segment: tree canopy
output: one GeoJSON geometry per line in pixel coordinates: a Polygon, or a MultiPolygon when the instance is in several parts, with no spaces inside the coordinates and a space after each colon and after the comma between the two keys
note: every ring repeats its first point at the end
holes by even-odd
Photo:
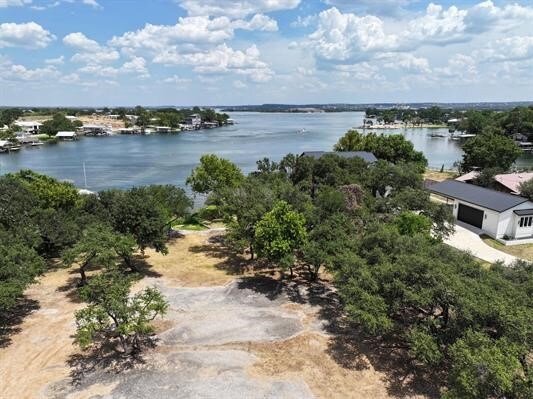
{"type": "Polygon", "coordinates": [[[295,251],[301,249],[305,244],[307,240],[307,233],[305,227],[305,219],[303,215],[293,210],[291,206],[283,200],[276,203],[271,211],[266,213],[256,224],[255,229],[255,240],[257,247],[258,255],[267,259],[271,262],[279,265],[283,268],[290,268],[292,273],[292,267],[294,263],[294,259],[295,251]]]}
{"type": "Polygon", "coordinates": [[[497,133],[484,133],[469,139],[464,143],[463,148],[464,153],[461,165],[461,170],[465,172],[469,171],[475,168],[483,169],[488,168],[499,168],[507,171],[511,166],[522,153],[521,149],[509,138],[497,133]]]}
{"type": "Polygon", "coordinates": [[[355,130],[350,130],[344,136],[339,139],[338,143],[334,146],[335,151],[365,151],[372,152],[378,159],[388,161],[394,163],[416,163],[423,171],[427,165],[427,161],[422,152],[416,151],[413,145],[410,141],[406,140],[404,136],[400,135],[378,135],[371,133],[364,135],[355,130]]]}
{"type": "Polygon", "coordinates": [[[207,194],[218,190],[237,187],[242,181],[244,177],[238,167],[229,161],[212,154],[210,155],[203,155],[200,160],[200,165],[195,168],[185,182],[191,186],[192,190],[198,193],[207,194]]]}

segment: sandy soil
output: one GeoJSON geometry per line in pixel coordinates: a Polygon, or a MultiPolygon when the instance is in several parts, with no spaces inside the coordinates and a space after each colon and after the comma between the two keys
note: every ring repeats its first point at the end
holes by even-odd
{"type": "Polygon", "coordinates": [[[425,170],[427,171],[423,175],[425,179],[428,179],[438,181],[442,181],[455,178],[459,175],[458,174],[454,172],[446,171],[442,172],[434,170],[425,170]]]}
{"type": "Polygon", "coordinates": [[[85,125],[90,124],[107,126],[111,126],[113,128],[124,128],[125,126],[124,122],[121,120],[112,119],[101,116],[80,116],[78,119],[84,123],[85,125]]]}
{"type": "Polygon", "coordinates": [[[80,353],[71,341],[74,330],[73,314],[82,304],[77,304],[71,288],[77,276],[66,270],[51,271],[27,291],[28,298],[38,301],[40,307],[26,317],[20,326],[21,331],[11,336],[11,343],[0,351],[0,398],[83,398],[97,397],[116,398],[236,398],[358,398],[423,397],[420,390],[412,389],[409,376],[391,376],[389,364],[359,345],[346,345],[332,327],[338,314],[335,293],[327,283],[310,284],[297,279],[281,287],[276,279],[267,274],[252,276],[250,262],[240,257],[234,257],[223,248],[212,233],[200,231],[174,240],[167,257],[149,251],[145,257],[147,277],[137,284],[137,288],[148,285],[160,287],[170,304],[170,310],[165,319],[157,322],[158,346],[146,352],[144,362],[119,373],[114,369],[75,362],[80,353]],[[77,372],[82,364],[83,374],[77,372]]]}
{"type": "Polygon", "coordinates": [[[29,288],[26,293],[27,297],[38,302],[39,308],[26,317],[20,327],[21,332],[10,337],[11,341],[7,347],[0,349],[0,398],[38,398],[44,395],[42,391],[48,382],[62,378],[66,378],[69,374],[68,359],[77,350],[73,345],[71,336],[75,330],[73,319],[73,314],[81,305],[67,298],[68,292],[58,290],[72,277],[68,270],[58,270],[43,276],[38,283],[29,288]]]}

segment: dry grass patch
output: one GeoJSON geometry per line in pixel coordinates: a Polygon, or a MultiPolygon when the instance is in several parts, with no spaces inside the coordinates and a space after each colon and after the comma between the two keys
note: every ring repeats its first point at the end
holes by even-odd
{"type": "Polygon", "coordinates": [[[428,179],[438,181],[442,181],[455,178],[458,177],[458,174],[454,172],[448,171],[443,171],[443,172],[432,170],[426,170],[423,175],[424,179],[428,179]]]}
{"type": "MultiPolygon", "coordinates": [[[[209,232],[188,234],[176,239],[168,244],[169,253],[165,256],[152,250],[146,250],[146,261],[150,266],[150,271],[161,275],[168,279],[172,280],[181,286],[194,287],[223,285],[233,280],[235,272],[231,267],[231,260],[228,260],[229,252],[213,239],[217,233],[209,232]]],[[[233,260],[236,268],[247,260],[236,256],[233,260]]]]}
{"type": "Polygon", "coordinates": [[[72,280],[71,269],[60,269],[48,273],[40,278],[38,283],[31,286],[26,292],[27,298],[38,303],[37,309],[26,316],[18,327],[20,330],[10,336],[10,342],[7,347],[0,349],[0,379],[2,386],[0,397],[4,398],[35,398],[40,397],[47,384],[67,377],[70,371],[66,364],[69,358],[76,350],[72,337],[75,331],[74,312],[83,305],[68,299],[69,291],[65,283],[72,280]]]}
{"type": "Polygon", "coordinates": [[[273,377],[303,379],[318,398],[365,398],[382,399],[396,397],[388,392],[385,374],[375,370],[365,358],[365,366],[356,368],[344,368],[329,355],[330,338],[318,333],[305,333],[288,340],[275,342],[255,343],[251,344],[250,349],[260,358],[249,371],[253,377],[273,377]]]}

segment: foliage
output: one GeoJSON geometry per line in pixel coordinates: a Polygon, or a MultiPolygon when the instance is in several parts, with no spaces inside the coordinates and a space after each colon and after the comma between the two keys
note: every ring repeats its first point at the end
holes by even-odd
{"type": "Polygon", "coordinates": [[[192,190],[198,193],[206,194],[226,188],[234,188],[240,185],[244,177],[239,168],[229,161],[211,154],[212,155],[203,155],[200,160],[200,165],[195,168],[185,182],[191,186],[192,190]]]}
{"type": "Polygon", "coordinates": [[[255,226],[255,239],[258,255],[267,259],[271,262],[279,265],[283,268],[290,268],[292,273],[295,252],[303,247],[307,241],[307,233],[305,227],[305,219],[303,215],[297,212],[285,201],[278,201],[270,212],[267,212],[255,226]]]}
{"type": "Polygon", "coordinates": [[[462,171],[465,172],[472,170],[474,168],[499,168],[503,170],[508,170],[522,152],[520,149],[511,139],[499,134],[490,133],[481,134],[467,140],[463,146],[464,155],[460,166],[462,171]]]}
{"type": "Polygon", "coordinates": [[[518,264],[513,267],[484,269],[471,256],[429,239],[426,234],[401,235],[395,227],[380,225],[372,228],[361,237],[358,251],[337,258],[336,283],[350,319],[358,323],[368,334],[392,336],[399,344],[407,346],[409,353],[419,361],[432,366],[451,365],[449,397],[511,397],[526,385],[528,370],[522,361],[532,349],[533,327],[530,322],[533,315],[532,303],[526,287],[531,287],[533,276],[531,265],[518,264]]]}
{"type": "Polygon", "coordinates": [[[68,209],[76,206],[79,199],[79,195],[74,185],[66,182],[61,182],[48,176],[39,174],[30,170],[22,170],[12,175],[18,181],[38,198],[43,208],[64,209],[68,209]]]}
{"type": "Polygon", "coordinates": [[[344,136],[339,139],[338,143],[334,146],[335,151],[365,151],[372,152],[378,159],[388,161],[394,163],[413,163],[417,164],[422,172],[427,165],[427,161],[422,152],[416,151],[412,143],[405,139],[404,135],[377,135],[373,133],[364,135],[354,130],[350,130],[344,136]]]}
{"type": "Polygon", "coordinates": [[[144,196],[153,198],[159,205],[165,213],[165,217],[169,220],[173,218],[185,217],[190,211],[193,205],[192,200],[187,195],[183,189],[172,185],[151,185],[144,187],[138,188],[135,190],[142,190],[144,196]]]}
{"type": "Polygon", "coordinates": [[[173,201],[167,203],[158,200],[157,195],[154,196],[150,188],[133,188],[127,191],[109,190],[100,193],[100,204],[96,205],[102,214],[103,219],[107,215],[114,229],[121,234],[131,235],[135,240],[140,250],[143,251],[148,247],[152,247],[157,251],[163,253],[167,253],[167,248],[165,243],[167,236],[165,227],[168,226],[170,221],[168,217],[171,212],[177,210],[173,201]]]}
{"type": "Polygon", "coordinates": [[[495,181],[495,176],[499,174],[505,173],[505,170],[498,167],[489,167],[481,170],[475,179],[473,179],[473,184],[484,187],[493,189],[497,189],[499,186],[496,180],[495,181]]]}
{"type": "Polygon", "coordinates": [[[67,268],[74,264],[79,265],[80,281],[81,286],[87,284],[87,280],[86,271],[90,268],[99,268],[112,269],[116,267],[119,256],[128,263],[133,253],[133,249],[135,242],[133,238],[115,233],[110,227],[102,224],[97,224],[86,228],[83,233],[81,238],[73,247],[66,250],[62,255],[63,263],[67,268]]]}
{"type": "Polygon", "coordinates": [[[224,201],[220,208],[228,228],[227,241],[233,248],[241,252],[248,247],[252,259],[254,258],[255,252],[255,227],[258,221],[262,218],[264,214],[271,210],[276,199],[277,195],[271,188],[266,185],[261,183],[259,179],[249,176],[243,182],[240,186],[233,189],[225,189],[220,192],[224,201]]]}
{"type": "MultiPolygon", "coordinates": [[[[445,394],[445,398],[456,398],[467,399],[501,397],[514,397],[521,398],[532,397],[520,394],[524,371],[520,361],[522,354],[520,349],[517,345],[506,338],[492,339],[486,334],[476,331],[467,331],[464,337],[455,342],[450,349],[450,354],[452,366],[451,373],[451,389],[445,394]]],[[[529,386],[529,395],[533,392],[529,386]]]]}
{"type": "Polygon", "coordinates": [[[23,115],[23,113],[20,109],[16,108],[8,108],[0,110],[0,128],[4,127],[5,126],[10,126],[19,118],[23,115]]]}
{"type": "Polygon", "coordinates": [[[66,118],[65,114],[58,112],[53,115],[52,119],[45,121],[39,129],[40,133],[45,134],[49,136],[54,136],[60,131],[75,131],[77,127],[75,123],[70,120],[66,118]]]}
{"type": "Polygon", "coordinates": [[[34,250],[21,240],[11,237],[9,233],[0,228],[0,314],[11,309],[16,305],[17,301],[22,295],[26,286],[33,282],[35,277],[44,270],[44,261],[34,250]]]}
{"type": "Polygon", "coordinates": [[[154,288],[147,288],[142,291],[130,296],[130,290],[131,280],[118,272],[109,272],[94,277],[85,287],[80,290],[80,296],[84,301],[88,302],[88,306],[76,312],[76,324],[77,328],[75,340],[82,348],[86,348],[92,344],[107,344],[118,340],[123,354],[133,354],[140,351],[143,341],[153,333],[151,322],[158,316],[162,316],[168,311],[168,304],[158,290],[154,288]]]}
{"type": "Polygon", "coordinates": [[[420,214],[416,214],[412,212],[403,212],[395,219],[394,223],[402,235],[414,236],[420,234],[425,235],[429,237],[431,232],[432,222],[428,217],[420,214]]]}
{"type": "Polygon", "coordinates": [[[330,270],[334,268],[335,260],[343,253],[356,249],[356,244],[354,239],[357,235],[358,231],[357,227],[348,215],[339,212],[319,221],[312,229],[309,233],[308,241],[304,246],[302,250],[302,258],[308,265],[312,280],[316,280],[319,274],[320,268],[324,267],[330,270]]]}
{"type": "Polygon", "coordinates": [[[521,182],[519,186],[520,194],[521,195],[530,199],[531,200],[533,200],[533,179],[529,179],[531,180],[521,182]]]}

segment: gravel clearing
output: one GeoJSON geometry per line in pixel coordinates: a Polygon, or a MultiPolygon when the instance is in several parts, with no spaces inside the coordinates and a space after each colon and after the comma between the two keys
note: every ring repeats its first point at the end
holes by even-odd
{"type": "Polygon", "coordinates": [[[284,339],[288,338],[302,331],[303,327],[299,316],[293,312],[287,311],[280,307],[284,302],[283,298],[272,300],[249,289],[239,289],[237,281],[223,287],[197,288],[178,288],[168,289],[160,287],[165,294],[170,303],[171,309],[166,317],[174,322],[176,326],[159,335],[163,345],[218,345],[236,342],[261,341],[284,339]]]}

